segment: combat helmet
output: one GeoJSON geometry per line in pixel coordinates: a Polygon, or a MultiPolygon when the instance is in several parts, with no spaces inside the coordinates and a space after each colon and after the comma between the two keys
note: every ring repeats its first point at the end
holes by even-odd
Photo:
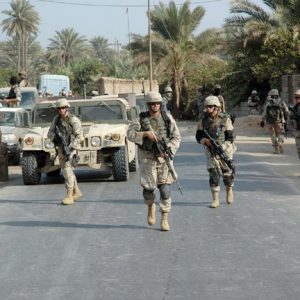
{"type": "Polygon", "coordinates": [[[166,86],[164,90],[165,94],[166,93],[170,92],[173,93],[173,91],[171,87],[170,86],[166,86]]]}
{"type": "Polygon", "coordinates": [[[214,96],[209,96],[205,99],[204,104],[205,108],[207,106],[213,106],[220,107],[221,105],[219,100],[218,97],[214,96]]]}
{"type": "Polygon", "coordinates": [[[56,106],[56,108],[65,107],[70,107],[70,105],[66,98],[60,98],[62,99],[58,99],[55,104],[56,106]]]}
{"type": "Polygon", "coordinates": [[[278,96],[279,98],[279,93],[278,89],[271,89],[269,93],[269,94],[271,97],[274,96],[278,96]]]}
{"type": "Polygon", "coordinates": [[[156,103],[160,103],[162,102],[162,98],[160,93],[152,91],[151,91],[146,94],[145,99],[146,104],[156,103]]]}
{"type": "Polygon", "coordinates": [[[294,93],[295,97],[296,95],[299,96],[300,96],[300,89],[297,89],[294,93]]]}
{"type": "Polygon", "coordinates": [[[255,94],[256,96],[257,92],[256,90],[252,90],[251,94],[255,94]]]}

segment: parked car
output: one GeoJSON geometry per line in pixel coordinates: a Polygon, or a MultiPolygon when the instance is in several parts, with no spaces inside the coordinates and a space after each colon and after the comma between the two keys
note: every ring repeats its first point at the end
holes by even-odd
{"type": "Polygon", "coordinates": [[[21,138],[27,130],[25,127],[23,118],[27,115],[28,120],[29,119],[29,115],[24,108],[0,108],[0,129],[2,133],[2,142],[7,144],[9,162],[15,165],[19,165],[20,161],[21,145],[21,138]]]}

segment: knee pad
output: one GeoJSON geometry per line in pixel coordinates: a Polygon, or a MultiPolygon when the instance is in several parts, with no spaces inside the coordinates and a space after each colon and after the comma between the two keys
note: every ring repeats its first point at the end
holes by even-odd
{"type": "Polygon", "coordinates": [[[155,195],[154,190],[151,190],[143,189],[143,196],[145,200],[155,200],[155,195]]]}
{"type": "Polygon", "coordinates": [[[209,183],[211,187],[218,186],[219,184],[220,179],[220,175],[217,169],[212,168],[208,170],[209,172],[209,183]]]}
{"type": "Polygon", "coordinates": [[[223,178],[223,182],[226,187],[228,187],[233,186],[234,178],[233,174],[231,173],[228,173],[224,174],[223,178]]]}
{"type": "Polygon", "coordinates": [[[168,184],[164,184],[159,186],[160,195],[161,199],[167,200],[168,199],[171,197],[170,185],[168,184]]]}

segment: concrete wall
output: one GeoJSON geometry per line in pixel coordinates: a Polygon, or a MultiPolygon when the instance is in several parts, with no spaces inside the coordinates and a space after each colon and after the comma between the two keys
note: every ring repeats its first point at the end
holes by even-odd
{"type": "MultiPolygon", "coordinates": [[[[141,80],[132,80],[115,78],[105,77],[101,77],[97,82],[99,94],[102,95],[107,94],[111,94],[115,95],[119,94],[132,93],[141,94],[143,89],[143,81],[141,80]]],[[[149,80],[144,80],[144,85],[145,91],[146,93],[151,90],[150,89],[150,85],[149,80]]],[[[152,81],[152,90],[157,92],[159,91],[159,87],[157,81],[152,81]]]]}

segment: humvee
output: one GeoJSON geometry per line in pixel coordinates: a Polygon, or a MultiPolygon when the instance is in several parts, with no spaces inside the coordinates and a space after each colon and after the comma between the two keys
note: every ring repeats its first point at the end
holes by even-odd
{"type": "MultiPolygon", "coordinates": [[[[111,96],[98,96],[91,99],[69,100],[70,105],[69,112],[79,117],[82,123],[84,137],[79,154],[80,159],[77,165],[88,167],[102,171],[110,171],[116,181],[125,181],[129,179],[129,171],[133,172],[137,170],[138,162],[136,145],[127,139],[127,130],[130,119],[137,118],[140,110],[137,106],[130,108],[128,102],[124,99],[111,96]]],[[[47,137],[48,131],[51,123],[57,112],[54,101],[44,101],[37,104],[32,113],[32,123],[29,129],[23,138],[22,147],[22,166],[23,184],[30,185],[39,184],[43,172],[49,176],[59,175],[60,171],[60,165],[54,145],[47,137]]]]}

